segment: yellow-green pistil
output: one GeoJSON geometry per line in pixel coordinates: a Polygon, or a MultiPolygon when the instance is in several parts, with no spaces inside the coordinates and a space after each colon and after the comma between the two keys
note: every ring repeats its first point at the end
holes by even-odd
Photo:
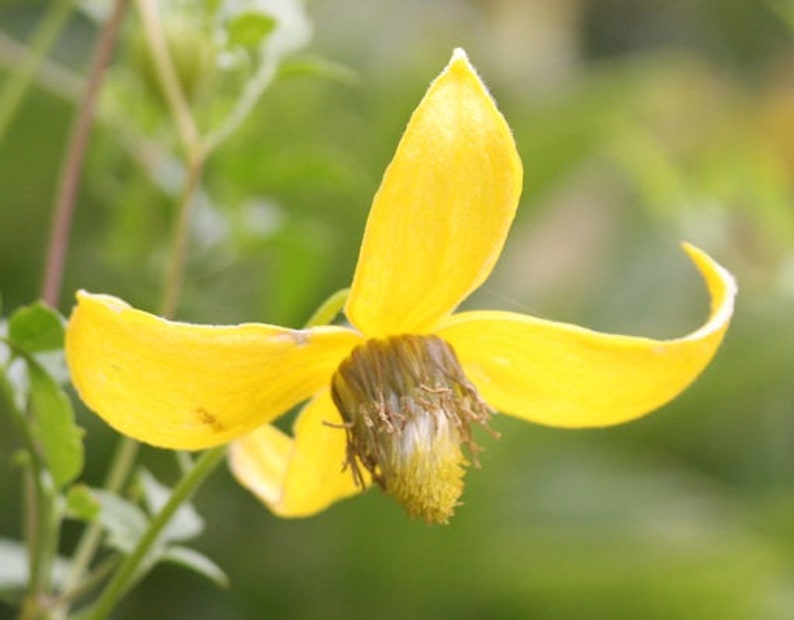
{"type": "Polygon", "coordinates": [[[471,422],[487,427],[492,412],[465,375],[451,346],[441,338],[431,335],[403,335],[381,339],[371,339],[354,349],[340,365],[332,379],[332,397],[344,421],[347,434],[347,463],[357,484],[363,487],[366,482],[361,466],[367,470],[378,484],[404,506],[410,516],[434,523],[446,523],[452,515],[462,493],[465,468],[469,464],[460,447],[465,444],[470,459],[477,465],[477,447],[471,436],[471,422]]]}

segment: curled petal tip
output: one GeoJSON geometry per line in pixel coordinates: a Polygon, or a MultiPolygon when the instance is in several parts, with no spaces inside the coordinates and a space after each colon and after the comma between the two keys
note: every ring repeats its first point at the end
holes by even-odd
{"type": "Polygon", "coordinates": [[[726,329],[734,310],[734,302],[738,289],[736,281],[732,274],[713,259],[706,252],[687,242],[682,242],[681,247],[698,269],[706,283],[711,299],[710,305],[711,313],[709,321],[700,328],[689,335],[685,339],[698,339],[711,332],[726,329]]]}
{"type": "Polygon", "coordinates": [[[700,272],[707,286],[711,299],[709,317],[698,329],[680,338],[665,340],[601,333],[579,327],[506,312],[468,312],[450,317],[440,333],[455,349],[466,372],[487,402],[496,409],[523,419],[553,426],[574,428],[604,426],[626,422],[648,413],[680,394],[708,365],[719,347],[732,317],[736,287],[733,276],[703,251],[689,244],[683,244],[684,249],[700,272]]]}

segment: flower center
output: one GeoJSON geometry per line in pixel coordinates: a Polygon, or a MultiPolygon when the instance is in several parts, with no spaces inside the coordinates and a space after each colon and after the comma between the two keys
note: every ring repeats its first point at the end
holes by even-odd
{"type": "Polygon", "coordinates": [[[463,479],[468,461],[460,447],[465,445],[470,459],[477,465],[478,446],[473,442],[470,425],[473,421],[481,425],[495,436],[499,436],[486,425],[493,413],[466,377],[451,346],[437,336],[402,335],[385,339],[372,339],[355,348],[340,365],[332,379],[332,397],[343,419],[347,435],[347,465],[357,484],[363,487],[366,483],[362,467],[370,473],[373,480],[402,504],[410,516],[422,518],[427,522],[446,523],[458,504],[463,490],[463,479]]]}

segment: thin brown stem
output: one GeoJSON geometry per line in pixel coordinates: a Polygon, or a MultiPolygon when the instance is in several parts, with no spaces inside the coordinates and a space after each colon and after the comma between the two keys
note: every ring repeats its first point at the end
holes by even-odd
{"type": "Polygon", "coordinates": [[[42,293],[43,300],[53,306],[58,304],[75,205],[97,99],[105,72],[110,62],[119,28],[131,0],[116,0],[112,13],[102,28],[93,52],[84,94],[72,128],[55,199],[42,293]]]}

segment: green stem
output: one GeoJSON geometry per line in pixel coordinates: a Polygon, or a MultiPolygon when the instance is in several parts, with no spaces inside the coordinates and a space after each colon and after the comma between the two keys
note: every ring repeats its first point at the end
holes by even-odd
{"type": "Polygon", "coordinates": [[[260,98],[262,94],[275,78],[280,58],[273,54],[267,56],[262,60],[262,64],[253,77],[246,85],[240,97],[236,100],[235,105],[219,126],[206,137],[205,148],[206,153],[213,151],[235,131],[247,118],[260,98]]]}
{"type": "Polygon", "coordinates": [[[155,0],[135,0],[154,63],[157,76],[164,93],[185,153],[186,163],[185,175],[172,242],[171,259],[166,271],[162,303],[160,314],[167,318],[173,318],[181,294],[184,270],[189,238],[189,227],[194,199],[203,171],[206,152],[201,143],[201,137],[176,72],[163,31],[157,4],[155,0]]]}
{"type": "Polygon", "coordinates": [[[201,138],[174,66],[163,31],[156,0],[135,0],[154,63],[158,79],[165,95],[166,100],[178,130],[187,159],[195,157],[201,150],[201,138]]]}
{"type": "Polygon", "coordinates": [[[24,504],[25,536],[28,548],[29,569],[28,588],[19,616],[20,620],[38,617],[42,603],[49,593],[51,561],[47,557],[54,554],[55,550],[49,547],[52,540],[53,517],[55,508],[54,490],[51,485],[47,485],[43,473],[46,467],[36,447],[34,438],[24,412],[17,408],[12,388],[5,379],[4,375],[0,372],[0,390],[11,412],[11,417],[17,427],[29,459],[25,465],[24,488],[24,504]]]}
{"type": "MultiPolygon", "coordinates": [[[[84,532],[77,544],[69,570],[62,585],[62,591],[67,593],[75,589],[82,588],[81,582],[89,567],[100,545],[103,534],[103,528],[98,520],[93,522],[84,532]]],[[[123,487],[135,462],[138,451],[139,443],[131,438],[121,436],[103,488],[112,493],[118,493],[123,487]]],[[[65,617],[68,610],[69,597],[65,597],[56,619],[65,617]]]]}
{"type": "Polygon", "coordinates": [[[225,446],[219,446],[204,452],[191,470],[179,482],[166,503],[153,519],[133,550],[124,560],[100,596],[96,604],[85,617],[91,620],[104,620],[113,609],[121,597],[128,589],[138,574],[138,569],[157,542],[162,532],[178,509],[192,494],[216,467],[225,455],[225,446]]]}
{"type": "Polygon", "coordinates": [[[58,545],[60,517],[57,507],[55,490],[46,480],[42,470],[31,464],[28,468],[26,476],[27,492],[32,494],[31,501],[26,507],[28,518],[34,512],[35,528],[31,533],[33,537],[28,539],[29,551],[29,576],[28,589],[19,614],[19,620],[35,620],[41,617],[48,605],[51,596],[53,564],[58,545]]]}
{"type": "Polygon", "coordinates": [[[83,597],[89,592],[107,580],[107,579],[120,563],[120,559],[117,555],[106,559],[83,579],[72,589],[63,591],[56,597],[52,600],[52,607],[55,611],[52,615],[53,620],[57,620],[66,617],[66,613],[71,603],[83,597]]]}
{"type": "Polygon", "coordinates": [[[195,201],[194,198],[203,172],[204,160],[200,153],[188,159],[183,188],[181,193],[176,222],[174,228],[172,240],[170,262],[166,270],[162,304],[160,314],[167,318],[173,318],[176,312],[178,301],[181,296],[185,266],[189,244],[190,222],[195,201]]]}
{"type": "Polygon", "coordinates": [[[43,478],[42,485],[44,489],[43,501],[40,513],[41,517],[41,526],[39,536],[39,551],[38,556],[39,566],[38,573],[37,596],[36,601],[45,609],[49,607],[53,589],[52,579],[53,573],[53,568],[59,545],[61,520],[62,514],[58,507],[57,491],[52,484],[50,476],[41,470],[38,477],[43,478]]]}
{"type": "Polygon", "coordinates": [[[350,292],[350,288],[345,288],[334,293],[324,301],[309,319],[304,327],[308,328],[325,325],[329,325],[344,307],[350,292]]]}
{"type": "Polygon", "coordinates": [[[10,77],[0,97],[0,141],[1,143],[14,116],[30,85],[33,76],[60,32],[72,10],[73,0],[57,0],[51,4],[48,10],[43,17],[30,41],[29,47],[32,53],[20,64],[18,68],[10,77]]]}

